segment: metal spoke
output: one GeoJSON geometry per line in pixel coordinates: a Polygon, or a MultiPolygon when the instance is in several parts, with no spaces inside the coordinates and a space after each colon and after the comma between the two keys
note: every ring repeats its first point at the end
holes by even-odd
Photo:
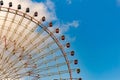
{"type": "Polygon", "coordinates": [[[68,42],[65,46],[64,42],[60,41],[65,39],[63,35],[62,39],[59,37],[58,39],[59,33],[59,28],[56,29],[51,31],[48,27],[52,27],[53,26],[52,22],[49,23],[44,25],[43,22],[45,21],[45,17],[44,15],[39,22],[35,17],[39,16],[38,15],[38,12],[34,12],[34,15],[32,16],[28,15],[28,14],[30,10],[29,8],[26,8],[26,12],[22,12],[20,9],[21,9],[21,5],[19,3],[18,8],[18,9],[12,9],[12,2],[9,3],[9,7],[3,7],[2,0],[0,2],[0,48],[0,80],[19,80],[23,79],[28,80],[80,80],[80,78],[73,78],[75,77],[71,74],[75,74],[80,73],[80,69],[75,68],[74,69],[73,64],[78,64],[78,61],[71,58],[74,54],[73,51],[70,58],[69,57],[71,52],[66,49],[70,47],[70,45],[68,42]],[[56,35],[57,33],[58,35],[58,36],[56,35]],[[73,68],[73,69],[71,68],[72,66],[73,68]]]}

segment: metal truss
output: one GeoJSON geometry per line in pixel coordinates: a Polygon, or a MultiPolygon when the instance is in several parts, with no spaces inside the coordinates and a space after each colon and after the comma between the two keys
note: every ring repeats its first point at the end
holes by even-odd
{"type": "Polygon", "coordinates": [[[48,28],[53,26],[52,22],[48,23],[48,25],[44,25],[45,17],[44,15],[41,19],[42,20],[37,20],[36,17],[38,16],[38,12],[34,12],[34,14],[35,15],[31,16],[27,14],[31,11],[30,10],[29,8],[26,8],[26,12],[23,12],[19,10],[22,8],[20,4],[18,4],[18,8],[16,9],[12,9],[12,2],[9,2],[9,7],[4,7],[4,2],[2,1],[0,1],[0,48],[0,79],[3,80],[50,80],[83,80],[80,78],[74,78],[73,74],[80,73],[80,69],[78,68],[73,67],[73,63],[74,65],[78,64],[78,60],[74,60],[73,58],[68,58],[74,56],[74,51],[69,51],[70,45],[70,43],[66,43],[65,45],[65,35],[59,36],[59,28],[56,29],[52,31],[48,30],[50,29],[48,28]]]}

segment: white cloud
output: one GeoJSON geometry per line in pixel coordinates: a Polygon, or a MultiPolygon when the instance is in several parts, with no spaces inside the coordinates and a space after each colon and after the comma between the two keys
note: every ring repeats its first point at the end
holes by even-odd
{"type": "Polygon", "coordinates": [[[36,11],[38,11],[39,15],[37,19],[39,19],[43,16],[47,16],[46,17],[48,21],[52,21],[58,19],[56,18],[54,3],[50,0],[46,0],[46,2],[38,2],[40,3],[36,2],[32,2],[31,0],[4,0],[4,6],[8,7],[8,3],[11,2],[13,2],[13,8],[17,9],[17,5],[20,4],[22,5],[22,11],[26,12],[25,11],[25,10],[28,6],[30,9],[30,15],[34,15],[32,14],[36,11]]]}
{"type": "Polygon", "coordinates": [[[61,28],[62,32],[63,33],[69,30],[69,28],[73,27],[76,28],[79,26],[79,21],[77,20],[73,20],[72,22],[62,23],[59,24],[61,28]]]}
{"type": "MultiPolygon", "coordinates": [[[[30,0],[3,0],[4,2],[4,6],[7,7],[8,7],[8,3],[11,2],[13,2],[13,7],[11,8],[17,9],[17,5],[20,4],[22,5],[22,10],[20,10],[25,12],[25,10],[28,6],[30,9],[30,13],[27,14],[31,14],[29,15],[33,16],[33,13],[36,11],[38,11],[39,15],[37,18],[39,20],[40,20],[42,16],[46,16],[48,22],[51,21],[58,21],[55,26],[58,25],[59,28],[59,25],[61,29],[61,33],[63,33],[69,30],[70,27],[75,27],[76,29],[79,25],[79,21],[75,20],[71,21],[73,22],[61,23],[61,20],[60,22],[56,15],[55,8],[55,4],[50,0],[46,0],[45,2],[41,2],[37,3],[38,2],[33,2],[30,0]]],[[[30,31],[32,29],[33,25],[34,24],[30,24],[29,27],[30,31]]],[[[16,24],[13,24],[11,29],[16,27],[16,24]]],[[[29,36],[32,37],[28,39],[30,40],[32,39],[35,34],[36,36],[36,33],[31,36],[33,37],[29,36]]],[[[74,41],[76,37],[72,38],[70,40],[74,41]]],[[[21,30],[23,26],[19,26],[22,27],[18,30],[20,31],[21,30]]],[[[18,22],[19,21],[18,17],[19,18],[18,16],[16,19],[16,22],[18,18],[18,22]]],[[[20,38],[22,39],[25,37],[23,36],[20,38]]],[[[4,34],[6,34],[6,32],[1,33],[4,34]]],[[[2,16],[6,14],[4,14],[0,13],[2,14],[2,16]]],[[[8,23],[5,24],[8,25],[10,24],[8,23]]],[[[23,32],[26,34],[27,34],[27,32],[23,32]]],[[[25,23],[26,23],[26,21],[22,22],[25,23]]],[[[9,37],[11,36],[9,33],[9,37]]],[[[18,35],[14,36],[14,37],[18,37],[16,36],[18,35]]],[[[1,24],[3,23],[1,22],[0,22],[1,24]]],[[[8,26],[4,27],[6,28],[8,26]]],[[[42,37],[43,36],[39,37],[42,38],[42,37]]],[[[13,15],[9,16],[10,17],[13,15]]],[[[71,3],[70,1],[69,3],[71,3]]],[[[68,37],[69,39],[69,36],[68,37]]]]}
{"type": "Polygon", "coordinates": [[[116,0],[117,7],[118,6],[120,6],[120,0],[116,0]]]}
{"type": "Polygon", "coordinates": [[[72,23],[69,23],[69,26],[72,26],[77,28],[79,25],[79,21],[74,20],[72,23]]]}
{"type": "MultiPolygon", "coordinates": [[[[62,22],[57,18],[55,8],[55,4],[50,0],[46,0],[43,2],[33,2],[30,0],[4,0],[4,6],[7,7],[8,7],[9,2],[12,2],[13,3],[13,7],[11,8],[17,9],[17,5],[20,4],[22,5],[22,10],[20,10],[25,12],[26,8],[29,7],[30,9],[30,13],[27,14],[30,14],[32,17],[35,11],[38,11],[39,16],[36,18],[39,20],[44,16],[46,16],[47,22],[51,21],[55,21],[58,23],[55,23],[54,27],[54,28],[49,29],[52,31],[56,28],[55,27],[58,27],[60,28],[60,34],[62,34],[66,32],[72,27],[77,28],[79,25],[79,21],[78,20],[74,20],[71,22],[65,22],[67,23],[62,22]]],[[[73,39],[69,39],[69,35],[68,38],[68,39],[73,41],[77,38],[75,36],[73,39]]],[[[70,2],[71,4],[71,0],[67,0],[69,4],[70,2]]]]}
{"type": "MultiPolygon", "coordinates": [[[[62,32],[68,31],[70,27],[75,27],[76,29],[79,25],[79,21],[75,20],[71,21],[73,22],[61,23],[61,21],[57,18],[55,10],[55,5],[51,0],[47,0],[44,2],[33,2],[30,0],[4,0],[4,6],[7,6],[8,8],[8,3],[11,2],[13,2],[13,8],[16,9],[17,9],[17,5],[20,4],[22,5],[22,11],[26,12],[25,11],[25,10],[28,6],[30,9],[30,13],[28,13],[32,16],[34,15],[32,14],[36,11],[38,11],[39,15],[37,18],[39,20],[42,18],[40,17],[46,16],[47,22],[52,21],[56,21],[57,26],[61,26],[62,32]]],[[[67,0],[68,3],[71,3],[71,0],[67,0]]]]}
{"type": "MultiPolygon", "coordinates": [[[[78,20],[73,20],[72,22],[68,22],[64,23],[59,21],[53,26],[56,27],[56,26],[60,28],[60,34],[59,32],[60,35],[65,34],[65,32],[69,31],[70,28],[78,28],[80,24],[78,20]]],[[[71,35],[66,35],[67,40],[71,42],[74,42],[76,40],[76,36],[72,37],[69,36],[71,35]]],[[[55,29],[53,28],[50,30],[53,31],[55,29]]]]}
{"type": "Polygon", "coordinates": [[[72,3],[72,0],[67,0],[67,3],[70,4],[72,3]]]}

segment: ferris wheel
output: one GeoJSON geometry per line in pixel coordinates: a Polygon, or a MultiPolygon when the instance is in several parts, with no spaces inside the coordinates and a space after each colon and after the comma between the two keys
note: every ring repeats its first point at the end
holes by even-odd
{"type": "Polygon", "coordinates": [[[59,28],[57,28],[53,30],[49,30],[53,25],[53,23],[52,22],[48,23],[48,25],[43,23],[46,21],[46,17],[44,16],[39,20],[38,21],[35,17],[39,16],[38,13],[39,12],[34,12],[32,17],[28,13],[30,12],[30,8],[26,8],[26,10],[25,12],[21,11],[22,6],[20,5],[22,4],[18,4],[17,9],[13,9],[12,6],[13,5],[12,2],[9,2],[8,7],[4,7],[4,2],[1,0],[0,3],[0,80],[82,80],[82,79],[75,76],[74,74],[78,74],[80,73],[80,69],[78,67],[76,68],[73,66],[78,64],[78,60],[77,59],[73,59],[75,52],[71,50],[72,51],[69,51],[70,45],[69,41],[65,43],[65,39],[66,39],[64,35],[61,35],[59,36],[60,31],[59,28]]]}

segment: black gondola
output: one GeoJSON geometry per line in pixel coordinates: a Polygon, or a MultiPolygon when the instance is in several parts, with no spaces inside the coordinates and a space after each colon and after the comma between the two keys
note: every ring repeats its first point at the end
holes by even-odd
{"type": "Polygon", "coordinates": [[[18,8],[19,9],[21,9],[21,5],[19,3],[18,8]]]}
{"type": "Polygon", "coordinates": [[[66,46],[68,49],[70,47],[70,43],[67,43],[66,46]]]}
{"type": "Polygon", "coordinates": [[[9,7],[12,7],[12,2],[9,2],[9,7]]]}
{"type": "Polygon", "coordinates": [[[78,64],[78,60],[74,60],[74,63],[75,65],[78,64]]]}
{"type": "Polygon", "coordinates": [[[36,18],[38,16],[38,12],[35,12],[34,15],[36,18]]]}
{"type": "Polygon", "coordinates": [[[59,33],[59,28],[57,28],[56,31],[56,33],[59,33]]]}
{"type": "Polygon", "coordinates": [[[63,34],[61,37],[61,40],[65,40],[65,36],[63,34]]]}
{"type": "Polygon", "coordinates": [[[78,69],[76,70],[78,74],[80,73],[80,69],[78,69]]]}
{"type": "Polygon", "coordinates": [[[43,16],[42,19],[43,23],[45,20],[45,16],[43,16]]]}
{"type": "Polygon", "coordinates": [[[0,5],[3,5],[4,4],[2,0],[0,1],[0,5]]]}
{"type": "Polygon", "coordinates": [[[73,51],[71,51],[71,56],[74,56],[75,52],[73,51]]]}
{"type": "Polygon", "coordinates": [[[80,80],[82,80],[82,78],[77,79],[80,80]]]}
{"type": "Polygon", "coordinates": [[[26,8],[26,12],[29,13],[30,11],[30,9],[28,8],[26,8]]]}
{"type": "Polygon", "coordinates": [[[53,25],[51,21],[49,24],[49,27],[52,27],[53,25]]]}

